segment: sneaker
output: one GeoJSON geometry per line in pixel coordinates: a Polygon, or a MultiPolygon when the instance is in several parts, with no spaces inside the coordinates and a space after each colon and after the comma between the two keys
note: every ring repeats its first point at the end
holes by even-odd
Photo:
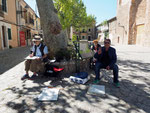
{"type": "Polygon", "coordinates": [[[97,84],[101,81],[99,80],[94,80],[93,83],[95,84],[97,84]]]}
{"type": "Polygon", "coordinates": [[[26,73],[21,79],[22,80],[30,78],[29,77],[28,73],[27,75],[26,73]]]}
{"type": "Polygon", "coordinates": [[[118,88],[120,88],[120,86],[119,82],[113,84],[118,88]]]}
{"type": "Polygon", "coordinates": [[[29,78],[32,80],[36,79],[38,77],[36,76],[38,75],[34,74],[29,78]]]}

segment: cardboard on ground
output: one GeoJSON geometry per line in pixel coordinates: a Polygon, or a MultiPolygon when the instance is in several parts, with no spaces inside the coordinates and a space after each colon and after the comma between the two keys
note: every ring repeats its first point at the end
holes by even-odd
{"type": "Polygon", "coordinates": [[[38,100],[41,101],[54,101],[58,99],[59,89],[57,88],[44,88],[42,92],[38,97],[38,100]]]}
{"type": "Polygon", "coordinates": [[[93,94],[100,94],[104,95],[105,93],[105,86],[103,85],[90,85],[89,90],[88,88],[88,93],[93,94]]]}

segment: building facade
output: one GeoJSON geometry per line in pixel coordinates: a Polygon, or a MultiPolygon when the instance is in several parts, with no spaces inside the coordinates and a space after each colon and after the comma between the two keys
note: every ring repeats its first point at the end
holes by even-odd
{"type": "Polygon", "coordinates": [[[119,39],[117,37],[117,28],[116,30],[117,26],[117,19],[115,16],[113,19],[112,17],[109,21],[108,19],[108,30],[109,34],[107,35],[109,35],[109,39],[110,39],[112,44],[116,44],[119,43],[119,39]]]}
{"type": "Polygon", "coordinates": [[[36,34],[41,34],[40,19],[35,13],[33,9],[23,0],[0,0],[0,50],[1,50],[14,47],[22,46],[31,45],[31,41],[33,36],[36,34]]]}
{"type": "Polygon", "coordinates": [[[117,37],[119,41],[120,44],[126,44],[146,46],[150,46],[150,11],[150,1],[148,0],[118,0],[117,3],[117,37]]]}
{"type": "Polygon", "coordinates": [[[16,9],[15,5],[16,7],[15,2],[16,4],[15,0],[0,0],[0,12],[2,13],[0,21],[0,49],[10,48],[13,47],[17,47],[18,45],[17,30],[16,15],[16,9]]]}
{"type": "Polygon", "coordinates": [[[93,26],[89,27],[83,27],[79,30],[80,29],[76,29],[72,27],[71,26],[70,35],[71,39],[72,38],[74,34],[78,39],[82,40],[86,40],[91,41],[95,39],[96,39],[96,28],[94,23],[93,26]]]}
{"type": "Polygon", "coordinates": [[[97,36],[97,40],[99,40],[99,42],[103,42],[106,37],[107,39],[107,35],[109,31],[108,21],[106,21],[100,24],[96,27],[96,30],[97,34],[96,32],[97,36]]]}
{"type": "Polygon", "coordinates": [[[40,19],[35,13],[33,9],[23,0],[15,0],[17,1],[16,3],[17,11],[17,15],[18,31],[18,35],[19,45],[22,46],[31,45],[32,39],[35,34],[39,34],[40,32],[40,19]]]}

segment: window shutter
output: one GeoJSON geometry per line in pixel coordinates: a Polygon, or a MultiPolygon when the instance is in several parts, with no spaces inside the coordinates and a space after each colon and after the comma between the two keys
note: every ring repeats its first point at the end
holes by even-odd
{"type": "Polygon", "coordinates": [[[2,0],[2,10],[5,12],[7,12],[7,7],[6,0],[2,0]]]}
{"type": "Polygon", "coordinates": [[[12,29],[8,28],[8,39],[11,40],[12,39],[11,34],[11,30],[12,29]]]}

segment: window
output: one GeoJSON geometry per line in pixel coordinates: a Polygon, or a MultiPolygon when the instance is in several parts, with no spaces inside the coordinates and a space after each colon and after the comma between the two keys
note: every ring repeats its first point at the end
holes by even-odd
{"type": "Polygon", "coordinates": [[[36,30],[38,30],[38,22],[36,20],[36,30]]]}
{"type": "Polygon", "coordinates": [[[91,29],[88,29],[89,32],[91,32],[91,29]]]}
{"type": "Polygon", "coordinates": [[[23,10],[22,6],[20,6],[21,16],[23,19],[23,10]]]}
{"type": "Polygon", "coordinates": [[[90,41],[91,40],[91,36],[88,36],[88,40],[90,41]]]}
{"type": "Polygon", "coordinates": [[[11,34],[11,30],[12,29],[8,28],[8,39],[11,40],[12,39],[11,34]]]}
{"type": "Polygon", "coordinates": [[[6,0],[2,0],[2,11],[7,12],[7,1],[6,0]]]}
{"type": "Polygon", "coordinates": [[[82,39],[85,39],[85,36],[82,36],[82,39]]]}
{"type": "Polygon", "coordinates": [[[85,33],[85,29],[83,29],[82,32],[85,33]]]}

